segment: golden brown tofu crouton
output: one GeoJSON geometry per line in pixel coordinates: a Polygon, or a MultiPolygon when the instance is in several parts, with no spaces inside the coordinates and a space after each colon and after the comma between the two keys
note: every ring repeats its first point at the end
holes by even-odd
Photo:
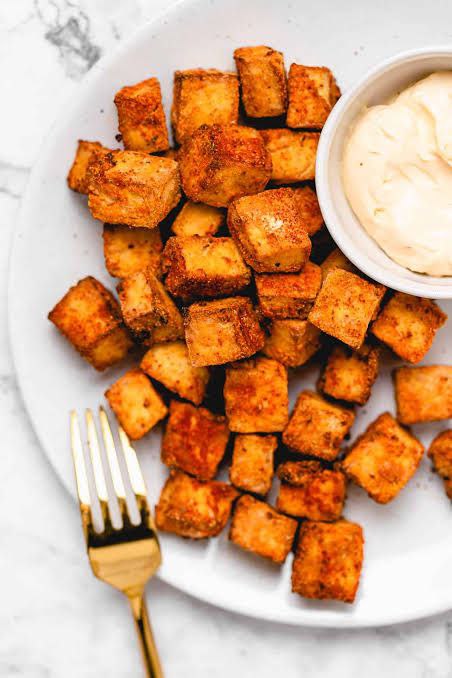
{"type": "Polygon", "coordinates": [[[259,305],[259,309],[263,316],[274,319],[284,319],[288,318],[299,319],[306,319],[312,307],[321,285],[321,270],[319,266],[308,261],[300,273],[292,274],[270,274],[255,275],[256,288],[259,305]]]}
{"type": "Polygon", "coordinates": [[[264,344],[265,336],[260,326],[255,312],[249,299],[244,297],[234,297],[207,302],[200,302],[193,304],[189,307],[185,317],[185,336],[191,363],[195,366],[219,365],[249,357],[261,349],[264,344]]]}
{"type": "Polygon", "coordinates": [[[271,157],[272,165],[271,180],[277,184],[289,184],[315,179],[315,167],[317,148],[319,140],[319,133],[313,132],[297,132],[283,128],[281,129],[270,129],[261,131],[267,150],[271,157]]]}
{"type": "Polygon", "coordinates": [[[165,432],[163,437],[161,459],[166,466],[178,468],[202,480],[212,480],[216,474],[218,467],[225,453],[229,435],[228,425],[224,416],[215,415],[205,408],[197,408],[190,404],[176,401],[172,401],[170,405],[170,413],[165,432]]]}
{"type": "Polygon", "coordinates": [[[281,564],[285,562],[287,556],[291,549],[297,527],[297,521],[282,515],[269,505],[248,495],[243,495],[237,502],[233,514],[229,535],[229,539],[238,546],[270,560],[277,564],[281,564]]]}
{"type": "Polygon", "coordinates": [[[232,462],[229,471],[230,480],[232,484],[242,490],[264,496],[270,491],[274,472],[274,454],[277,447],[277,437],[272,435],[261,436],[253,434],[237,435],[234,442],[232,462]]]}
{"type": "Polygon", "coordinates": [[[167,408],[148,378],[140,369],[133,369],[127,372],[106,391],[105,395],[122,428],[131,439],[138,440],[148,433],[167,413],[167,408]]]}
{"type": "Polygon", "coordinates": [[[287,126],[293,128],[310,128],[321,130],[336,100],[337,91],[334,87],[334,79],[330,70],[325,67],[304,66],[293,63],[289,69],[288,84],[289,100],[287,112],[287,126]]]}
{"type": "Polygon", "coordinates": [[[98,370],[102,370],[122,360],[130,350],[132,342],[123,324],[119,304],[112,294],[98,281],[90,276],[81,280],[66,293],[49,314],[48,318],[69,341],[80,354],[98,370]]]}
{"type": "Polygon", "coordinates": [[[380,313],[371,328],[373,334],[392,349],[397,355],[408,362],[415,363],[421,361],[431,347],[437,330],[446,322],[447,317],[433,300],[408,295],[397,291],[380,313]]]}
{"type": "Polygon", "coordinates": [[[291,451],[331,461],[338,456],[342,442],[353,424],[355,417],[353,411],[335,404],[330,403],[314,392],[304,391],[298,397],[289,422],[283,433],[283,442],[291,451]]]}
{"type": "Polygon", "coordinates": [[[198,296],[208,297],[227,296],[240,291],[249,284],[251,277],[251,272],[244,262],[240,253],[233,239],[228,237],[195,236],[176,236],[169,238],[165,247],[162,260],[166,276],[165,283],[171,294],[188,300],[198,296]]]}
{"type": "Polygon", "coordinates": [[[448,497],[452,500],[452,430],[448,429],[438,434],[431,443],[428,451],[428,455],[432,460],[434,470],[443,478],[445,490],[448,497]]]}
{"type": "Polygon", "coordinates": [[[266,149],[261,135],[255,130],[247,127],[235,125],[203,125],[188,139],[179,152],[179,164],[183,189],[188,198],[195,202],[200,202],[217,207],[226,207],[235,199],[262,191],[270,179],[271,173],[271,157],[266,149]]]}
{"type": "Polygon", "coordinates": [[[321,345],[321,334],[318,329],[305,320],[285,319],[273,320],[269,329],[269,334],[266,338],[265,344],[262,351],[266,356],[274,359],[289,367],[297,367],[306,363],[319,349],[321,345]]]}
{"type": "Polygon", "coordinates": [[[226,483],[213,481],[207,482],[202,482],[179,471],[172,470],[162,490],[155,512],[156,527],[162,531],[171,532],[183,537],[198,539],[216,536],[220,533],[227,523],[231,510],[232,504],[238,493],[233,487],[226,483]]]}
{"type": "Polygon", "coordinates": [[[122,225],[105,224],[103,231],[104,254],[106,267],[110,275],[119,278],[124,278],[140,271],[150,270],[156,275],[160,275],[160,266],[161,254],[163,247],[160,233],[158,229],[152,229],[132,228],[122,225]]]}
{"type": "Polygon", "coordinates": [[[225,222],[226,218],[225,212],[218,208],[200,203],[195,203],[191,201],[187,201],[184,205],[174,221],[171,228],[173,233],[177,236],[211,236],[215,235],[225,222]]]}
{"type": "Polygon", "coordinates": [[[409,425],[421,422],[437,421],[452,418],[452,366],[446,365],[436,365],[421,367],[402,367],[394,370],[395,394],[397,409],[397,419],[403,424],[409,425]]]}
{"type": "Polygon", "coordinates": [[[398,424],[396,420],[388,413],[384,413],[377,418],[355,442],[342,463],[342,467],[347,476],[366,491],[370,497],[379,503],[385,504],[393,500],[408,482],[417,469],[423,454],[423,446],[416,438],[398,424]]]}
{"type": "Polygon", "coordinates": [[[310,237],[314,235],[322,228],[324,221],[319,205],[316,193],[313,189],[308,186],[304,186],[292,189],[299,212],[305,229],[310,237]]]}
{"type": "Polygon", "coordinates": [[[310,322],[326,333],[336,338],[355,349],[360,348],[364,341],[369,324],[375,317],[386,289],[383,285],[369,282],[357,275],[340,269],[336,269],[330,272],[325,279],[308,318],[310,322]]]}
{"type": "Polygon", "coordinates": [[[124,87],[117,92],[114,99],[118,114],[118,126],[125,148],[134,151],[142,151],[153,153],[168,150],[169,144],[165,115],[163,107],[160,85],[157,78],[153,77],[133,85],[124,87]]]}
{"type": "Polygon", "coordinates": [[[255,195],[240,198],[231,204],[228,211],[228,228],[246,262],[257,272],[295,272],[303,268],[309,258],[311,250],[311,242],[302,224],[292,190],[287,188],[264,191],[255,195]]]}
{"type": "Polygon", "coordinates": [[[342,471],[323,468],[319,461],[300,461],[298,462],[285,462],[278,467],[277,474],[281,482],[276,506],[279,511],[295,517],[313,520],[328,521],[338,520],[342,514],[346,493],[346,479],[342,471]]]}
{"type": "Polygon", "coordinates": [[[362,528],[356,524],[343,519],[333,523],[310,521],[304,522],[301,527],[292,569],[292,591],[306,598],[319,599],[332,599],[348,603],[353,603],[358,588],[362,566],[364,540],[362,528]]]}
{"type": "Polygon", "coordinates": [[[177,205],[181,197],[178,164],[174,160],[150,155],[140,151],[113,151],[91,165],[90,173],[91,177],[88,204],[93,217],[102,221],[140,227],[153,228],[177,205]]]}
{"type": "Polygon", "coordinates": [[[70,189],[83,194],[89,194],[90,173],[90,169],[93,164],[105,155],[111,152],[111,150],[102,146],[99,142],[94,142],[79,140],[75,157],[67,178],[67,182],[70,189]]]}
{"type": "Polygon", "coordinates": [[[254,359],[237,363],[227,367],[224,388],[225,409],[231,431],[242,433],[250,433],[259,432],[266,433],[282,431],[288,422],[288,378],[287,369],[281,364],[275,360],[259,357],[254,359]]]}
{"type": "Polygon", "coordinates": [[[341,251],[341,250],[335,247],[329,254],[320,265],[322,273],[322,279],[325,279],[328,273],[331,271],[339,269],[353,273],[358,273],[356,268],[341,251]]]}
{"type": "Polygon", "coordinates": [[[283,54],[266,46],[237,48],[234,52],[234,58],[240,80],[242,101],[247,115],[255,118],[278,116],[283,114],[287,107],[287,86],[283,54]]]}
{"type": "Polygon", "coordinates": [[[336,399],[363,405],[368,401],[372,387],[378,375],[379,363],[379,352],[377,348],[364,344],[359,350],[353,351],[348,347],[340,345],[334,347],[328,358],[319,382],[319,387],[322,392],[336,399]]]}
{"type": "Polygon", "coordinates": [[[203,400],[209,378],[209,370],[204,367],[193,367],[190,362],[187,348],[185,343],[181,341],[153,345],[144,356],[141,362],[141,369],[151,377],[164,385],[167,389],[176,393],[181,397],[199,405],[203,400]]]}

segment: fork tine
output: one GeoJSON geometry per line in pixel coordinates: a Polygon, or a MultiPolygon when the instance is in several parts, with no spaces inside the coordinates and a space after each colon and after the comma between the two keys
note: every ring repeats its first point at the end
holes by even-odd
{"type": "Polygon", "coordinates": [[[144,512],[147,520],[149,521],[150,517],[150,513],[147,498],[146,485],[141,470],[135,450],[130,443],[130,441],[127,435],[121,426],[119,426],[119,435],[130,481],[140,513],[144,512]]]}
{"type": "Polygon", "coordinates": [[[99,407],[99,415],[104,442],[114,489],[118,502],[123,521],[128,522],[129,518],[125,490],[114,441],[107,415],[103,407],[99,407]]]}
{"type": "Polygon", "coordinates": [[[98,438],[93,415],[91,409],[87,409],[85,413],[86,422],[88,437],[88,442],[96,489],[98,498],[106,528],[110,526],[111,522],[108,500],[108,494],[101,456],[98,438]]]}
{"type": "Polygon", "coordinates": [[[88,480],[87,476],[79,425],[78,417],[76,411],[71,411],[70,416],[71,449],[72,453],[80,509],[85,538],[88,538],[88,533],[92,528],[93,522],[92,518],[91,503],[88,480]]]}

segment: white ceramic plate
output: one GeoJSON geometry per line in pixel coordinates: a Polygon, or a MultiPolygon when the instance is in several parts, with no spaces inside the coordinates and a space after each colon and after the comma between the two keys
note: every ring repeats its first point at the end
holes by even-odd
{"type": "MultiPolygon", "coordinates": [[[[364,3],[360,0],[337,3],[326,0],[284,3],[273,0],[208,0],[184,3],[142,29],[90,73],[62,113],[36,164],[22,208],[12,255],[9,296],[11,339],[16,367],[26,406],[48,459],[71,494],[75,495],[68,440],[68,410],[98,404],[105,389],[124,368],[99,375],[79,357],[46,319],[47,312],[73,282],[90,273],[113,289],[114,282],[104,270],[100,225],[90,218],[84,198],[69,191],[64,182],[78,138],[96,139],[115,147],[116,119],[113,96],[119,87],[156,74],[160,79],[168,112],[173,70],[198,66],[232,68],[232,50],[239,45],[267,43],[285,52],[287,66],[294,60],[310,64],[327,64],[333,68],[345,89],[356,76],[380,59],[403,49],[448,39],[452,16],[452,6],[442,2],[426,12],[424,0],[407,0],[393,4],[389,15],[384,2],[364,3]]],[[[366,537],[365,564],[358,598],[354,605],[308,602],[290,592],[291,558],[281,570],[235,548],[225,537],[199,544],[162,534],[164,564],[159,574],[164,580],[204,600],[238,612],[275,621],[315,626],[354,627],[395,623],[452,608],[452,514],[438,478],[431,474],[427,460],[405,491],[389,506],[378,506],[356,488],[351,488],[345,516],[362,523],[366,537]]],[[[369,404],[360,411],[353,436],[383,410],[394,409],[389,365],[382,372],[369,404]]],[[[156,498],[166,473],[159,460],[159,433],[155,433],[138,445],[152,498],[156,498]]],[[[442,331],[428,359],[429,363],[451,361],[452,353],[447,330],[442,331]]],[[[292,381],[293,393],[314,384],[315,371],[301,369],[292,381]]],[[[433,425],[418,430],[426,443],[441,425],[433,425]]]]}

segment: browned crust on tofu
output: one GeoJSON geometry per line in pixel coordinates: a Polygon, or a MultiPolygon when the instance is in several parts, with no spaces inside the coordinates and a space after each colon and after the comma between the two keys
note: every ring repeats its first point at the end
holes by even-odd
{"type": "Polygon", "coordinates": [[[125,86],[116,93],[114,100],[118,114],[118,125],[125,149],[153,153],[167,150],[169,146],[168,134],[159,81],[155,76],[131,86],[125,86]]]}
{"type": "Polygon", "coordinates": [[[444,480],[444,486],[447,496],[452,500],[452,430],[448,429],[438,434],[432,441],[428,450],[428,456],[432,461],[434,471],[444,480]]]}
{"type": "Polygon", "coordinates": [[[315,168],[316,156],[319,139],[319,132],[299,132],[283,128],[262,130],[261,134],[271,158],[272,166],[271,179],[276,184],[290,184],[315,179],[315,168]]]}
{"type": "Polygon", "coordinates": [[[300,273],[292,274],[287,273],[255,275],[256,288],[259,304],[259,309],[263,316],[274,319],[284,319],[289,318],[302,320],[307,318],[321,286],[321,270],[319,266],[308,261],[300,273]]]}
{"type": "Polygon", "coordinates": [[[356,268],[348,259],[342,252],[339,248],[334,248],[328,255],[320,265],[322,273],[322,279],[324,280],[329,272],[338,269],[347,271],[353,273],[358,273],[356,268]]]}
{"type": "Polygon", "coordinates": [[[319,389],[327,395],[336,399],[363,405],[367,402],[370,396],[372,387],[378,375],[379,367],[379,352],[378,348],[365,344],[355,352],[347,346],[339,345],[335,346],[329,355],[318,384],[319,389]]]}
{"type": "Polygon", "coordinates": [[[310,186],[303,186],[292,189],[299,212],[305,229],[310,237],[316,234],[321,229],[324,224],[323,216],[321,212],[316,193],[310,186]]]}
{"type": "Polygon", "coordinates": [[[92,142],[83,140],[79,140],[74,160],[67,177],[67,183],[70,189],[83,194],[89,194],[90,170],[91,165],[107,154],[112,151],[98,142],[92,142]]]}
{"type": "Polygon", "coordinates": [[[160,233],[158,229],[131,228],[123,225],[104,224],[103,237],[105,264],[109,274],[120,279],[146,269],[151,270],[155,275],[160,276],[161,254],[163,247],[160,233]]]}
{"type": "Polygon", "coordinates": [[[241,97],[247,115],[256,118],[279,116],[286,112],[287,105],[287,86],[283,54],[266,46],[256,46],[239,48],[234,51],[234,58],[241,83],[241,97]]]}
{"type": "Polygon", "coordinates": [[[321,334],[320,330],[305,320],[287,319],[273,320],[269,329],[269,334],[266,338],[265,344],[262,351],[266,356],[274,359],[289,367],[297,367],[306,363],[321,347],[321,334]]]}
{"type": "Polygon", "coordinates": [[[137,337],[146,338],[155,327],[167,323],[168,319],[167,301],[167,294],[162,285],[150,270],[145,269],[124,278],[117,287],[123,319],[127,326],[137,337]]]}
{"type": "Polygon", "coordinates": [[[290,67],[288,78],[288,91],[289,99],[286,122],[288,127],[295,128],[310,128],[321,130],[326,121],[337,98],[337,85],[330,70],[326,67],[306,66],[293,63],[290,67]]]}
{"type": "Polygon", "coordinates": [[[276,507],[281,512],[299,518],[306,518],[311,520],[332,521],[339,519],[342,513],[346,494],[346,477],[340,470],[334,470],[323,468],[319,461],[300,461],[298,462],[285,462],[278,467],[277,474],[281,482],[276,507]]]}
{"type": "Polygon", "coordinates": [[[433,365],[418,367],[402,367],[394,370],[395,394],[397,409],[397,419],[403,424],[409,425],[422,422],[437,421],[452,417],[452,366],[446,365],[433,365]]]}
{"type": "Polygon", "coordinates": [[[277,437],[272,435],[240,434],[235,437],[232,461],[229,471],[230,480],[233,485],[242,490],[264,496],[270,491],[274,472],[274,454],[277,448],[277,437]]]}
{"type": "Polygon", "coordinates": [[[183,206],[174,221],[171,228],[174,235],[179,236],[214,236],[226,221],[226,215],[224,211],[218,208],[200,203],[195,203],[191,201],[187,201],[183,206]]]}

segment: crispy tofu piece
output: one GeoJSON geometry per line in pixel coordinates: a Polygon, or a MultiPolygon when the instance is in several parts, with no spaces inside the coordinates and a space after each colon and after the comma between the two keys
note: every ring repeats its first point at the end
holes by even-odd
{"type": "Polygon", "coordinates": [[[266,338],[265,344],[262,351],[267,357],[272,358],[289,367],[297,367],[306,363],[321,347],[321,334],[319,330],[306,320],[288,319],[273,320],[269,329],[270,334],[266,338]]]}
{"type": "Polygon", "coordinates": [[[221,209],[200,203],[196,203],[188,200],[184,205],[172,224],[172,232],[177,236],[192,236],[196,235],[203,236],[214,236],[225,222],[226,218],[225,213],[221,209]]]}
{"type": "Polygon", "coordinates": [[[284,128],[280,129],[269,129],[260,131],[267,149],[271,157],[272,165],[271,179],[276,184],[290,184],[315,179],[315,167],[317,148],[319,140],[319,132],[297,132],[284,128]]]}
{"type": "Polygon", "coordinates": [[[179,151],[179,164],[183,189],[188,198],[195,202],[201,202],[216,207],[226,207],[235,199],[262,191],[270,180],[272,166],[270,155],[266,149],[261,134],[252,128],[235,125],[215,125],[202,125],[188,140],[179,151]]]}
{"type": "Polygon", "coordinates": [[[262,436],[253,434],[235,436],[232,461],[229,471],[229,477],[232,484],[242,490],[264,496],[270,491],[274,472],[274,454],[277,447],[277,436],[269,435],[262,436]]]}
{"type": "Polygon", "coordinates": [[[90,172],[90,168],[92,164],[112,151],[98,142],[92,142],[83,140],[79,140],[75,157],[67,178],[67,182],[70,189],[83,194],[89,194],[90,172]]]}
{"type": "Polygon", "coordinates": [[[251,277],[251,272],[244,262],[240,253],[233,239],[229,237],[196,236],[175,236],[168,239],[162,258],[164,269],[167,273],[165,284],[172,295],[188,300],[198,296],[213,297],[231,295],[240,291],[249,284],[251,277]]]}
{"type": "Polygon", "coordinates": [[[448,497],[452,500],[452,430],[448,429],[438,434],[431,443],[428,452],[428,457],[432,460],[434,470],[443,478],[445,490],[448,497]]]}
{"type": "Polygon", "coordinates": [[[246,196],[234,201],[228,209],[228,228],[246,262],[257,272],[296,272],[303,268],[308,260],[311,250],[311,243],[300,217],[292,190],[287,187],[265,191],[251,196],[246,196]]]}
{"type": "Polygon", "coordinates": [[[159,530],[171,532],[183,537],[198,539],[217,536],[226,525],[231,511],[232,503],[238,494],[236,490],[227,483],[214,481],[202,482],[180,471],[172,470],[162,490],[155,512],[156,525],[159,530]]]}
{"type": "Polygon", "coordinates": [[[249,357],[261,349],[264,344],[265,336],[260,326],[255,312],[249,299],[244,297],[235,297],[213,301],[193,303],[187,310],[185,318],[185,334],[191,365],[198,366],[219,365],[249,357]]]}
{"type": "Polygon", "coordinates": [[[156,391],[147,376],[141,370],[136,368],[128,371],[121,377],[106,391],[105,395],[122,428],[131,439],[138,440],[148,433],[156,424],[166,416],[167,408],[160,396],[156,391]]]}
{"type": "Polygon", "coordinates": [[[332,599],[353,604],[359,583],[363,560],[364,535],[360,525],[344,520],[340,520],[333,523],[307,521],[302,524],[292,568],[292,591],[306,598],[317,599],[332,599]]]}
{"type": "Polygon", "coordinates": [[[104,254],[106,267],[110,275],[119,278],[124,278],[140,271],[149,270],[156,275],[160,275],[161,254],[163,247],[159,229],[132,228],[122,225],[105,224],[103,231],[104,254]]]}
{"type": "Polygon", "coordinates": [[[373,500],[379,503],[384,504],[392,501],[405,486],[418,468],[424,449],[421,443],[411,434],[399,425],[390,413],[384,413],[378,417],[354,443],[342,464],[342,468],[348,477],[363,488],[373,500]]]}
{"type": "Polygon", "coordinates": [[[346,478],[340,470],[333,470],[325,468],[318,461],[304,461],[292,462],[288,461],[280,465],[277,470],[277,474],[281,482],[277,499],[276,506],[280,512],[299,518],[306,518],[310,520],[331,521],[338,520],[342,513],[346,495],[346,478]]]}
{"type": "Polygon", "coordinates": [[[329,272],[335,270],[339,269],[353,273],[358,273],[356,268],[341,251],[339,248],[334,248],[328,255],[320,265],[322,273],[322,279],[325,279],[329,272]]]}
{"type": "Polygon", "coordinates": [[[324,224],[324,220],[319,205],[316,193],[310,186],[303,186],[292,189],[301,217],[305,229],[310,237],[316,234],[321,229],[324,224]]]}
{"type": "Polygon", "coordinates": [[[193,367],[189,360],[186,344],[182,340],[153,345],[144,356],[141,362],[141,369],[151,377],[164,385],[167,389],[176,393],[181,397],[198,405],[203,401],[209,378],[209,370],[204,367],[193,367]]]}
{"type": "Polygon", "coordinates": [[[159,80],[155,77],[151,77],[134,85],[121,88],[115,95],[114,102],[117,108],[119,131],[122,137],[125,149],[135,151],[143,151],[150,153],[169,150],[168,134],[159,80]]]}
{"type": "Polygon", "coordinates": [[[287,369],[281,364],[275,360],[264,357],[258,357],[254,359],[236,363],[227,367],[224,388],[225,409],[231,431],[242,433],[252,433],[257,432],[266,433],[282,431],[288,422],[288,378],[287,369]]]}
{"type": "Polygon", "coordinates": [[[98,281],[90,276],[81,280],[69,290],[48,315],[49,319],[68,340],[80,354],[98,370],[101,371],[125,358],[132,345],[132,341],[123,323],[118,302],[111,293],[98,281]]]}
{"type": "Polygon", "coordinates": [[[421,422],[437,421],[452,418],[452,366],[446,365],[433,365],[435,366],[412,367],[402,367],[394,370],[395,394],[397,409],[397,418],[402,424],[409,425],[421,422]]]}
{"type": "Polygon", "coordinates": [[[274,274],[267,274],[255,275],[256,288],[260,311],[264,317],[275,319],[284,319],[288,318],[299,319],[306,319],[313,305],[321,286],[321,270],[319,266],[308,261],[300,273],[274,274]]]}
{"type": "Polygon", "coordinates": [[[238,546],[270,560],[277,564],[284,563],[293,543],[297,526],[296,521],[279,513],[267,503],[258,500],[249,495],[242,495],[237,502],[233,514],[229,535],[229,539],[238,546]]]}
{"type": "Polygon", "coordinates": [[[239,107],[239,83],[237,75],[231,72],[224,72],[214,69],[193,69],[182,71],[176,71],[174,75],[173,103],[171,111],[171,120],[177,144],[183,144],[200,126],[217,124],[222,125],[237,124],[239,107]]]}
{"type": "Polygon", "coordinates": [[[329,356],[319,381],[319,388],[325,394],[336,399],[363,405],[367,402],[370,396],[372,387],[378,375],[379,365],[379,350],[365,343],[360,349],[353,351],[348,347],[341,345],[335,346],[329,356]]]}
{"type": "Polygon", "coordinates": [[[293,63],[290,68],[288,78],[288,93],[289,99],[286,122],[288,127],[295,128],[310,128],[321,130],[336,100],[337,91],[334,86],[335,82],[331,71],[325,67],[304,66],[293,63]]]}
{"type": "Polygon", "coordinates": [[[279,116],[286,112],[287,104],[287,86],[283,54],[266,46],[256,46],[239,48],[234,51],[234,58],[240,80],[242,101],[247,115],[256,118],[279,116]]]}
{"type": "Polygon", "coordinates": [[[336,459],[339,453],[342,442],[352,426],[355,418],[353,411],[327,401],[317,394],[310,391],[303,391],[298,397],[289,422],[283,433],[282,439],[285,445],[294,452],[312,456],[329,461],[336,459]]]}
{"type": "Polygon", "coordinates": [[[323,331],[355,349],[359,349],[364,341],[369,324],[375,318],[386,289],[383,285],[369,282],[357,275],[340,269],[336,269],[330,272],[325,279],[308,317],[309,321],[323,331]]]}
{"type": "Polygon", "coordinates": [[[137,151],[113,151],[91,165],[90,172],[90,185],[88,205],[93,217],[102,221],[138,227],[155,228],[158,224],[178,203],[181,197],[178,163],[173,160],[137,151]]]}
{"type": "Polygon", "coordinates": [[[401,358],[412,363],[417,363],[422,360],[431,347],[437,330],[447,321],[447,315],[443,313],[436,303],[432,300],[413,296],[397,291],[380,313],[371,328],[372,333],[379,339],[386,344],[401,358]]]}

